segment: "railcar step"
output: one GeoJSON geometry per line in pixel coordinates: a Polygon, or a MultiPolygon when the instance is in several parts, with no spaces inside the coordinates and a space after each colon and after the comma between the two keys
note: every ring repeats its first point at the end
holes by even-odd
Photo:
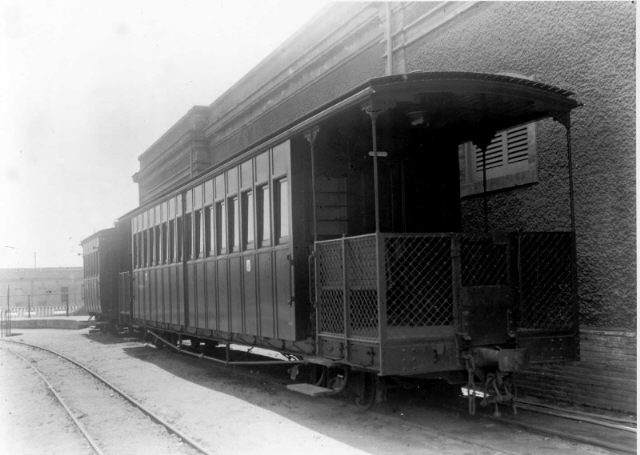
{"type": "Polygon", "coordinates": [[[333,390],[329,388],[322,387],[307,383],[298,383],[296,384],[292,384],[285,386],[290,390],[310,396],[314,397],[318,396],[322,396],[333,392],[333,390]]]}

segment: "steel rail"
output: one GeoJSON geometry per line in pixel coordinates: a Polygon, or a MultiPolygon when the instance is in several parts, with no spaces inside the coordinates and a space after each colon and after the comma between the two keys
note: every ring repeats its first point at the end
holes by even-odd
{"type": "Polygon", "coordinates": [[[576,435],[568,433],[564,431],[554,429],[550,426],[539,425],[521,421],[513,420],[508,420],[503,418],[490,416],[484,416],[482,417],[494,421],[498,421],[507,425],[511,425],[535,432],[554,436],[571,441],[590,445],[618,452],[625,453],[636,454],[636,448],[612,442],[605,441],[594,437],[576,435]]]}
{"type": "Polygon", "coordinates": [[[2,339],[1,341],[38,349],[55,355],[73,364],[91,375],[115,392],[158,424],[166,428],[171,433],[177,436],[188,445],[199,452],[205,455],[211,455],[212,453],[201,446],[189,437],[185,435],[173,426],[165,421],[125,392],[94,371],[71,358],[66,356],[51,349],[23,342],[12,340],[2,339]]]}
{"type": "Polygon", "coordinates": [[[566,419],[585,422],[605,427],[633,433],[637,433],[637,428],[625,424],[634,424],[632,421],[628,420],[577,411],[564,409],[550,405],[534,403],[522,400],[516,400],[516,407],[536,413],[561,417],[566,419]]]}
{"type": "Polygon", "coordinates": [[[97,455],[104,455],[104,452],[99,447],[96,441],[95,442],[84,426],[74,414],[73,412],[53,386],[37,367],[34,366],[30,361],[20,354],[9,349],[8,351],[13,355],[19,358],[23,361],[37,374],[71,419],[97,455]]]}

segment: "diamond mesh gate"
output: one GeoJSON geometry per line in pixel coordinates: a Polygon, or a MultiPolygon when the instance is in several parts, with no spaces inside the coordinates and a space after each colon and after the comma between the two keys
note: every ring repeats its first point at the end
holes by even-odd
{"type": "Polygon", "coordinates": [[[574,295],[575,293],[573,273],[574,265],[572,247],[573,238],[571,233],[565,232],[541,232],[537,233],[521,233],[516,235],[518,254],[518,283],[520,303],[519,308],[519,326],[524,329],[570,329],[576,325],[578,310],[574,295]]]}
{"type": "MultiPolygon", "coordinates": [[[[567,232],[543,232],[539,233],[487,234],[374,234],[319,242],[315,244],[315,271],[318,339],[341,339],[348,357],[350,341],[383,345],[387,341],[418,340],[441,336],[445,327],[451,335],[464,331],[462,327],[454,327],[461,303],[458,296],[466,288],[510,289],[508,304],[515,328],[531,332],[543,330],[559,331],[576,328],[577,319],[572,248],[573,236],[567,232]]],[[[482,296],[493,295],[488,291],[474,295],[482,296]]],[[[481,304],[472,299],[466,305],[481,304]]],[[[507,321],[494,320],[499,326],[507,321]]]]}
{"type": "Polygon", "coordinates": [[[453,320],[453,294],[451,252],[451,237],[447,235],[413,235],[379,234],[379,247],[375,235],[320,242],[316,243],[316,291],[318,307],[318,334],[339,335],[348,338],[379,339],[381,326],[387,329],[384,335],[393,336],[401,331],[397,328],[450,325],[453,320]]]}

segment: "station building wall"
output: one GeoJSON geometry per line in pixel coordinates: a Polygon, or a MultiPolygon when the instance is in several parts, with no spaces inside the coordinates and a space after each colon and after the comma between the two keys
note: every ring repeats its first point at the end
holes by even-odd
{"type": "MultiPolygon", "coordinates": [[[[478,4],[441,28],[406,48],[406,70],[467,71],[519,74],[574,91],[584,106],[572,112],[572,145],[574,165],[575,199],[579,292],[582,320],[584,324],[606,327],[636,328],[635,179],[635,6],[629,3],[519,2],[478,4]]],[[[493,228],[541,230],[546,229],[563,229],[569,226],[568,179],[564,128],[550,120],[537,124],[538,183],[522,188],[495,193],[490,196],[489,220],[493,228]]],[[[467,229],[482,225],[482,197],[474,197],[463,202],[467,229]]]]}

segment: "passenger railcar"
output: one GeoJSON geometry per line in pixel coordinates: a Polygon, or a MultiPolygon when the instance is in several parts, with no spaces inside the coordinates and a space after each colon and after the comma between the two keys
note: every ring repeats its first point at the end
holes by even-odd
{"type": "Polygon", "coordinates": [[[114,227],[99,231],[83,240],[81,244],[83,252],[83,294],[85,305],[90,316],[95,318],[96,326],[102,329],[111,331],[115,330],[120,326],[126,326],[130,324],[130,299],[123,299],[120,293],[123,289],[119,283],[119,275],[130,268],[129,240],[130,234],[130,226],[124,219],[114,227]]]}
{"type": "MultiPolygon", "coordinates": [[[[579,105],[570,92],[544,84],[507,76],[467,73],[414,73],[370,80],[225,162],[216,163],[209,172],[124,216],[119,222],[130,225],[131,267],[121,274],[121,295],[131,294],[131,322],[171,342],[190,338],[196,342],[255,345],[292,354],[305,363],[317,365],[324,373],[317,382],[327,391],[345,386],[351,372],[361,379],[361,400],[372,402],[380,378],[400,376],[445,378],[468,384],[472,412],[476,387],[492,391],[495,398],[511,398],[507,376],[535,362],[575,359],[578,353],[573,206],[567,211],[571,229],[563,232],[493,232],[488,229],[490,213],[484,204],[484,223],[463,233],[460,196],[458,146],[471,140],[480,150],[486,183],[486,153],[496,132],[552,116],[564,125],[570,139],[570,111],[579,105]]],[[[567,194],[573,199],[570,143],[568,139],[567,194]]]]}

